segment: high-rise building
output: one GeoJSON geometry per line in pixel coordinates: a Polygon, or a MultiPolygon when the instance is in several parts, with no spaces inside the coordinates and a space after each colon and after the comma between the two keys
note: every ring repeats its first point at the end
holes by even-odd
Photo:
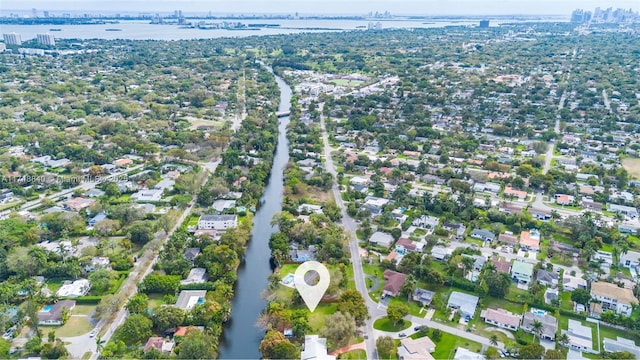
{"type": "Polygon", "coordinates": [[[43,15],[45,18],[49,18],[49,11],[43,11],[43,15]]]}
{"type": "Polygon", "coordinates": [[[22,42],[21,35],[17,33],[13,32],[11,33],[7,33],[3,34],[3,37],[5,44],[10,45],[22,45],[22,42]]]}
{"type": "Polygon", "coordinates": [[[482,28],[489,28],[490,22],[489,20],[481,20],[479,24],[479,27],[482,28]]]}
{"type": "Polygon", "coordinates": [[[38,17],[37,13],[37,9],[36,8],[32,8],[32,16],[33,18],[37,18],[38,17]]]}
{"type": "Polygon", "coordinates": [[[41,34],[37,34],[37,40],[38,44],[40,44],[50,46],[55,46],[55,39],[53,35],[49,33],[45,33],[41,34]]]}

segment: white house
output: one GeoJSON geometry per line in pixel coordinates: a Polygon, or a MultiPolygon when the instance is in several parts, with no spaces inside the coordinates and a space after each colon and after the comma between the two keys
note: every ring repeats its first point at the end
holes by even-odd
{"type": "Polygon", "coordinates": [[[321,338],[317,335],[305,335],[305,341],[304,346],[300,356],[300,360],[335,360],[336,357],[328,354],[327,349],[327,338],[321,338]]]}
{"type": "Polygon", "coordinates": [[[591,352],[592,348],[592,331],[591,327],[584,326],[581,322],[572,319],[568,319],[568,330],[562,332],[567,335],[569,341],[568,346],[574,350],[591,352]]]}
{"type": "Polygon", "coordinates": [[[624,267],[631,268],[635,267],[638,268],[640,267],[640,253],[638,252],[632,251],[628,251],[625,253],[620,254],[619,259],[620,259],[619,264],[624,267]]]}
{"type": "Polygon", "coordinates": [[[587,283],[584,279],[573,276],[570,275],[565,272],[563,276],[563,290],[572,292],[576,289],[586,289],[587,287],[587,283]]]}
{"type": "Polygon", "coordinates": [[[600,301],[603,309],[609,309],[619,314],[626,316],[631,316],[634,304],[639,304],[638,300],[631,289],[621,288],[615,284],[600,281],[591,283],[591,297],[600,301]]]}
{"type": "Polygon", "coordinates": [[[67,280],[59,289],[56,294],[59,297],[77,297],[86,295],[90,291],[91,285],[89,280],[85,279],[80,279],[72,282],[67,280]]]}
{"type": "Polygon", "coordinates": [[[496,309],[490,309],[482,310],[480,317],[485,320],[486,323],[491,324],[504,329],[515,331],[518,329],[521,321],[521,316],[510,312],[501,308],[496,309]]]}
{"type": "Polygon", "coordinates": [[[434,342],[427,336],[416,339],[405,338],[400,341],[400,346],[397,348],[398,352],[398,358],[402,360],[432,360],[434,359],[431,353],[435,351],[436,346],[434,342]]]}
{"type": "Polygon", "coordinates": [[[383,247],[388,248],[390,247],[394,240],[392,236],[389,234],[377,231],[373,234],[369,240],[369,242],[383,247]]]}
{"type": "Polygon", "coordinates": [[[233,228],[237,227],[238,224],[237,215],[201,215],[198,221],[198,230],[215,230],[222,231],[233,228]]]}

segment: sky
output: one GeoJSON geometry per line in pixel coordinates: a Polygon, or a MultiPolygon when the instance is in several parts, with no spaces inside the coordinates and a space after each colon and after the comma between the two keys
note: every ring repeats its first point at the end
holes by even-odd
{"type": "Polygon", "coordinates": [[[71,12],[117,12],[126,13],[149,12],[169,12],[179,9],[186,13],[205,13],[209,11],[215,14],[243,14],[247,15],[269,13],[332,14],[365,14],[369,12],[380,12],[389,11],[393,14],[402,15],[493,15],[516,14],[543,14],[568,15],[576,8],[592,10],[598,7],[605,8],[610,7],[640,10],[640,0],[458,0],[284,0],[116,0],[109,1],[101,0],[22,0],[18,1],[8,0],[0,0],[0,8],[4,14],[9,11],[37,9],[40,13],[45,10],[54,11],[63,10],[71,12]]]}

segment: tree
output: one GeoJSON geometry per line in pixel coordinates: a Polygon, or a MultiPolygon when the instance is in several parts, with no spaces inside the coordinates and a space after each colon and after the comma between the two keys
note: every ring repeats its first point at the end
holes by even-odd
{"type": "Polygon", "coordinates": [[[355,319],[358,326],[362,325],[366,319],[370,318],[364,299],[359,291],[355,290],[347,290],[341,295],[337,304],[337,308],[342,312],[351,314],[355,319]]]}
{"type": "Polygon", "coordinates": [[[388,305],[387,310],[387,316],[389,320],[396,324],[403,320],[404,316],[409,315],[409,310],[407,304],[395,302],[388,305]]]}
{"type": "Polygon", "coordinates": [[[562,351],[557,350],[553,349],[549,349],[545,352],[544,356],[544,360],[564,360],[565,356],[562,351]]]}
{"type": "Polygon", "coordinates": [[[561,346],[566,347],[568,346],[570,340],[567,334],[565,333],[562,333],[558,339],[558,342],[561,346]]]}
{"type": "Polygon", "coordinates": [[[145,313],[148,308],[148,295],[141,293],[137,293],[126,303],[126,309],[132,314],[141,313],[145,313]]]}
{"type": "Polygon", "coordinates": [[[114,339],[117,341],[122,341],[128,345],[132,345],[139,344],[146,340],[151,336],[153,336],[152,327],[153,329],[153,321],[140,314],[133,314],[127,318],[123,324],[117,329],[114,335],[114,339]]]}
{"type": "Polygon", "coordinates": [[[103,294],[108,291],[111,285],[112,281],[117,280],[117,273],[111,269],[105,268],[101,268],[94,271],[89,274],[88,278],[91,284],[91,287],[94,292],[98,294],[103,294]]]}
{"type": "Polygon", "coordinates": [[[185,314],[183,310],[177,307],[173,306],[162,306],[155,310],[153,316],[153,323],[156,328],[161,331],[176,327],[180,325],[184,322],[185,318],[185,314]]]}
{"type": "Polygon", "coordinates": [[[48,359],[58,359],[62,357],[65,357],[69,354],[64,344],[60,339],[54,342],[49,342],[43,345],[40,353],[41,357],[48,359]]]}
{"type": "Polygon", "coordinates": [[[127,228],[127,233],[131,241],[138,244],[145,244],[153,239],[153,223],[148,222],[138,222],[131,225],[127,228]]]}
{"type": "Polygon", "coordinates": [[[434,329],[431,337],[434,342],[438,342],[442,338],[442,334],[440,330],[438,329],[434,329]]]}
{"type": "Polygon", "coordinates": [[[536,320],[535,319],[532,325],[532,330],[534,335],[534,339],[535,341],[535,337],[539,337],[542,332],[544,328],[542,323],[540,321],[536,320]]]}
{"type": "Polygon", "coordinates": [[[589,302],[591,300],[591,296],[589,291],[585,289],[575,289],[571,294],[571,300],[577,303],[582,304],[586,306],[589,302]]]}
{"type": "Polygon", "coordinates": [[[120,308],[121,301],[121,297],[119,296],[109,294],[102,297],[99,303],[96,308],[95,312],[95,316],[99,318],[105,318],[120,308]]]}
{"type": "Polygon", "coordinates": [[[177,359],[213,359],[217,357],[217,346],[218,342],[217,339],[212,336],[198,330],[193,329],[188,331],[182,340],[178,348],[177,359]]]}
{"type": "Polygon", "coordinates": [[[381,336],[376,341],[376,345],[378,353],[380,359],[390,359],[394,358],[394,355],[397,349],[394,339],[389,336],[381,336]]]}
{"type": "Polygon", "coordinates": [[[296,348],[283,334],[276,330],[269,330],[259,345],[259,349],[263,359],[291,359],[299,357],[299,353],[296,348]]]}
{"type": "Polygon", "coordinates": [[[520,347],[519,352],[519,359],[540,359],[545,352],[545,348],[541,345],[536,343],[531,344],[520,347]]]}
{"type": "Polygon", "coordinates": [[[495,346],[497,346],[498,342],[498,338],[497,335],[493,334],[495,335],[491,335],[490,339],[490,343],[495,346]]]}
{"type": "Polygon", "coordinates": [[[351,337],[355,335],[356,327],[356,323],[354,317],[348,313],[343,313],[337,310],[337,312],[327,317],[325,321],[325,327],[319,332],[322,336],[327,338],[334,345],[339,347],[345,345],[351,337]]]}
{"type": "Polygon", "coordinates": [[[487,286],[489,295],[498,298],[504,298],[507,294],[512,281],[507,273],[502,273],[492,272],[484,276],[484,280],[487,286]]]}
{"type": "Polygon", "coordinates": [[[408,275],[404,284],[401,290],[407,297],[407,301],[410,301],[412,295],[417,285],[417,283],[416,278],[412,275],[408,275]]]}

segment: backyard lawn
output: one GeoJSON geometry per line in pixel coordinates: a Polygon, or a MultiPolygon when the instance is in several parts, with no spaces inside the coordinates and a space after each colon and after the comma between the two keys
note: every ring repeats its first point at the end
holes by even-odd
{"type": "Polygon", "coordinates": [[[317,333],[324,327],[325,321],[327,316],[332,314],[336,312],[336,303],[320,303],[313,313],[310,313],[309,318],[309,324],[315,333],[317,333]]]}
{"type": "Polygon", "coordinates": [[[72,315],[90,315],[95,310],[96,306],[94,305],[76,305],[71,312],[72,315]]]}

